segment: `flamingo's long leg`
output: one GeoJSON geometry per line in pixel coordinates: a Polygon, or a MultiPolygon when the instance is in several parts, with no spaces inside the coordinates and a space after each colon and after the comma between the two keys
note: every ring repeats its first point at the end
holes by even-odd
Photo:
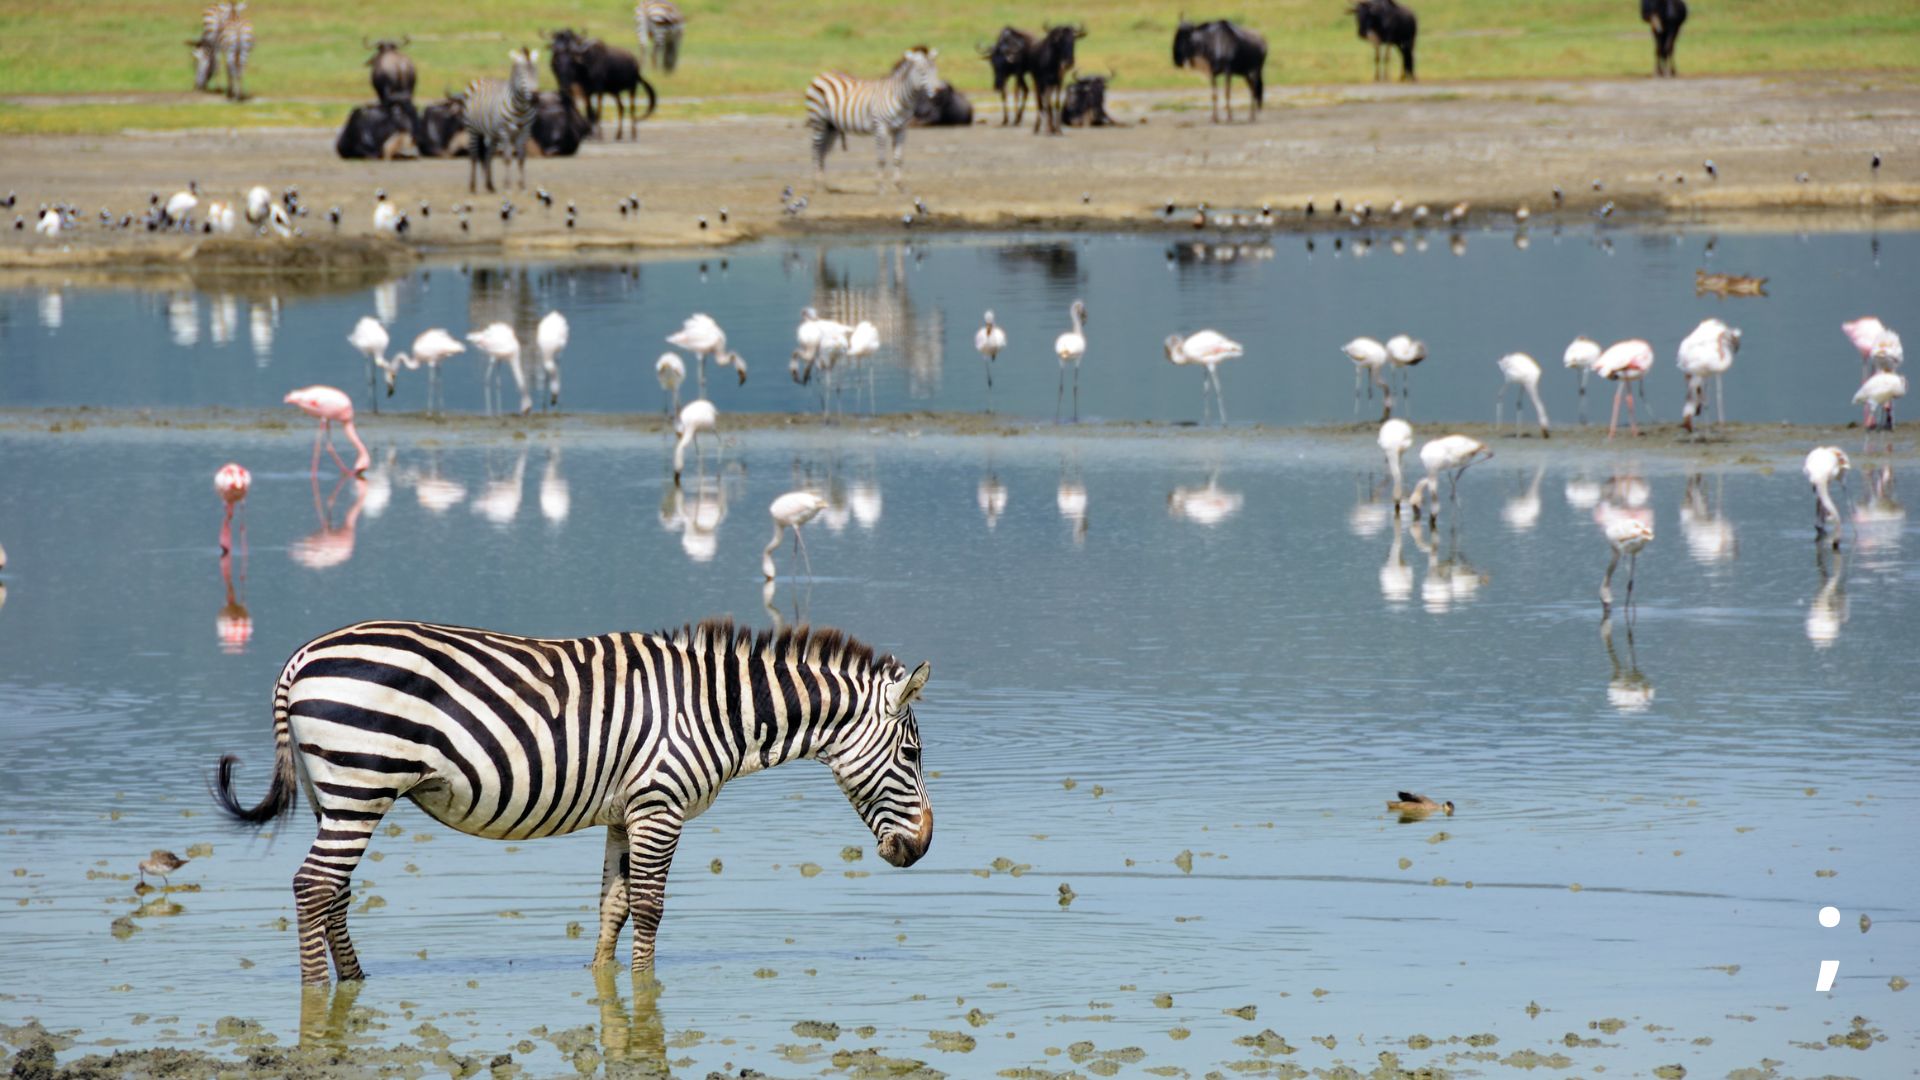
{"type": "Polygon", "coordinates": [[[1209,376],[1213,384],[1215,399],[1223,427],[1227,425],[1228,422],[1224,404],[1224,395],[1217,376],[1217,370],[1209,368],[1209,376]]]}
{"type": "Polygon", "coordinates": [[[1632,394],[1630,392],[1627,398],[1627,403],[1630,420],[1630,428],[1633,436],[1638,437],[1640,434],[1637,427],[1637,419],[1635,405],[1632,394]]]}
{"type": "Polygon", "coordinates": [[[802,535],[803,531],[801,527],[795,526],[793,530],[793,534],[796,546],[802,558],[805,571],[810,582],[813,577],[810,562],[810,558],[807,553],[802,535]]]}
{"type": "Polygon", "coordinates": [[[1613,404],[1608,437],[1609,442],[1614,438],[1617,431],[1617,421],[1621,403],[1622,395],[1626,388],[1624,383],[1619,383],[1616,388],[1616,393],[1613,404]]]}

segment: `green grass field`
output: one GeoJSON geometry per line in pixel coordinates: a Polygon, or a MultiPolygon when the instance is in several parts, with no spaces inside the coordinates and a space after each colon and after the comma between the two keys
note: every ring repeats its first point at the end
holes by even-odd
{"type": "MultiPolygon", "coordinates": [[[[46,100],[0,108],[0,133],[335,123],[351,103],[370,99],[361,36],[410,36],[424,100],[479,75],[505,76],[509,47],[541,43],[541,29],[568,24],[632,48],[631,8],[617,0],[419,0],[406,4],[360,0],[255,0],[251,6],[257,41],[246,83],[253,100],[236,107],[211,96],[190,101],[172,97],[192,87],[186,39],[198,33],[195,0],[109,0],[80,4],[0,0],[0,95],[47,95],[46,100]],[[78,95],[123,95],[118,101],[74,101],[78,95]]],[[[904,46],[924,41],[942,50],[942,74],[984,106],[991,76],[972,49],[1007,22],[1037,28],[1042,10],[1057,21],[1085,22],[1091,35],[1079,44],[1082,69],[1117,71],[1121,88],[1146,89],[1200,86],[1197,76],[1170,67],[1170,33],[1182,5],[1175,0],[1026,5],[969,0],[920,5],[849,0],[827,4],[772,0],[682,0],[690,22],[678,72],[652,75],[666,116],[796,110],[804,83],[823,67],[879,74],[904,46]]],[[[1631,0],[1412,0],[1421,21],[1419,69],[1426,80],[1645,76],[1652,66],[1651,41],[1631,0]]],[[[1697,0],[1677,56],[1682,75],[1829,71],[1914,71],[1920,64],[1920,5],[1911,0],[1697,0]]],[[[1272,84],[1357,83],[1370,79],[1369,47],[1356,39],[1343,0],[1236,0],[1218,9],[1187,2],[1195,17],[1230,16],[1266,33],[1270,46],[1268,78],[1272,84]]]]}

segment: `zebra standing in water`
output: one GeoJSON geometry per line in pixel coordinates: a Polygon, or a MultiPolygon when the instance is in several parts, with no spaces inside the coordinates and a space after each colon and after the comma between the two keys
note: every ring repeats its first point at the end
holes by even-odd
{"type": "Polygon", "coordinates": [[[253,35],[250,21],[245,15],[246,3],[224,0],[207,6],[202,13],[203,32],[200,38],[186,42],[192,51],[195,68],[195,90],[207,90],[219,63],[224,63],[227,81],[225,96],[236,102],[244,97],[243,83],[245,66],[253,44],[253,35]]]}
{"type": "Polygon", "coordinates": [[[524,191],[526,150],[538,89],[538,50],[523,49],[508,53],[513,65],[510,80],[476,79],[469,84],[465,99],[464,124],[469,134],[470,192],[477,191],[477,173],[484,163],[488,192],[495,192],[492,176],[492,159],[503,152],[519,162],[519,187],[524,191]]]}
{"type": "Polygon", "coordinates": [[[670,0],[639,0],[634,9],[635,28],[640,54],[651,54],[651,60],[656,67],[670,73],[676,69],[679,48],[686,20],[678,5],[670,0]]]}
{"type": "Polygon", "coordinates": [[[621,926],[633,916],[632,969],[651,969],[666,880],[683,826],[711,805],[725,781],[803,757],[823,762],[878,841],[878,855],[896,867],[910,866],[928,851],[933,827],[913,706],[930,673],[925,662],[913,671],[834,630],[752,632],[720,619],[658,634],[623,633],[573,639],[532,639],[479,630],[401,621],[360,623],[320,637],[299,648],[282,671],[274,696],[275,767],[269,791],[259,805],[244,808],[233,793],[234,755],[220,759],[215,796],[240,821],[258,824],[290,812],[303,786],[318,820],[318,837],[293,879],[303,982],[326,982],[328,951],[341,981],[364,977],[345,928],[351,876],[382,816],[403,796],[446,825],[472,835],[507,841],[558,835],[597,825],[607,827],[595,965],[612,962],[621,926]]]}
{"type": "Polygon", "coordinates": [[[938,91],[937,50],[917,45],[906,51],[892,73],[884,79],[866,80],[836,72],[821,73],[808,85],[806,97],[816,170],[821,187],[825,186],[824,168],[826,156],[836,134],[873,134],[878,150],[879,189],[884,193],[886,161],[891,144],[895,185],[904,189],[901,161],[904,138],[918,102],[938,91]]]}

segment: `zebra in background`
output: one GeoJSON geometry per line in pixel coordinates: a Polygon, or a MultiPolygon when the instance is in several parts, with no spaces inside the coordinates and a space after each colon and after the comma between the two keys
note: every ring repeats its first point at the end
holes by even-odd
{"type": "Polygon", "coordinates": [[[469,84],[465,97],[464,125],[470,136],[470,192],[475,192],[478,172],[484,162],[488,191],[493,194],[492,161],[497,154],[506,153],[519,163],[519,187],[524,191],[526,150],[538,92],[538,51],[524,48],[508,53],[513,65],[510,80],[476,79],[469,84]]]}
{"type": "Polygon", "coordinates": [[[685,17],[678,5],[670,0],[641,0],[634,8],[635,30],[640,52],[644,55],[651,54],[651,59],[655,66],[669,73],[675,71],[680,43],[684,31],[685,17]]]}
{"type": "Polygon", "coordinates": [[[241,806],[233,792],[234,755],[221,757],[214,795],[224,810],[242,822],[261,824],[290,812],[304,786],[318,821],[318,836],[294,878],[302,981],[326,982],[329,950],[339,980],[364,978],[345,926],[351,878],[380,820],[403,796],[445,825],[478,837],[515,841],[604,826],[607,831],[595,965],[612,963],[620,927],[632,916],[632,970],[651,970],[668,872],[684,825],[710,806],[726,781],[803,757],[823,761],[876,839],[879,856],[896,867],[911,866],[929,850],[933,825],[913,704],[928,679],[929,664],[912,670],[833,629],[751,632],[718,619],[666,633],[542,639],[406,621],[365,622],[318,637],[296,651],[281,673],[274,694],[275,767],[267,795],[254,807],[241,806]]]}
{"type": "Polygon", "coordinates": [[[806,97],[817,177],[824,188],[825,158],[837,133],[844,143],[846,134],[874,134],[878,150],[879,188],[884,193],[886,158],[891,144],[895,185],[904,189],[901,160],[905,133],[919,101],[930,98],[941,85],[936,65],[937,50],[918,45],[906,51],[892,73],[882,80],[865,80],[834,71],[821,74],[808,85],[806,97]]]}
{"type": "Polygon", "coordinates": [[[243,87],[244,69],[253,44],[253,33],[250,21],[245,15],[246,3],[223,0],[206,6],[202,14],[203,31],[200,37],[186,42],[192,52],[195,69],[195,90],[208,90],[218,65],[224,63],[227,82],[225,96],[231,100],[239,101],[245,96],[243,87]]]}

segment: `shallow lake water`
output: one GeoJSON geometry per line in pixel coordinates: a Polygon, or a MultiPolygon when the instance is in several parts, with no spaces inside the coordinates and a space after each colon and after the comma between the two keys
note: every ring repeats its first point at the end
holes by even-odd
{"type": "MultiPolygon", "coordinates": [[[[1683,384],[1672,360],[1678,341],[1706,316],[1722,317],[1746,333],[1724,395],[1734,420],[1837,423],[1849,420],[1858,359],[1838,330],[1841,321],[1874,311],[1893,321],[1913,302],[1920,235],[1725,233],[1679,229],[1597,228],[1581,220],[1525,230],[1393,230],[1308,237],[1203,233],[895,238],[814,243],[770,242],[698,255],[596,265],[432,262],[392,282],[280,292],[260,278],[123,278],[128,287],[105,290],[42,276],[34,287],[0,290],[0,402],[16,406],[270,406],[293,387],[323,382],[350,388],[366,405],[367,363],[344,342],[356,319],[372,313],[388,323],[396,352],[434,325],[461,334],[500,319],[516,325],[524,342],[545,310],[560,309],[572,322],[572,344],[563,357],[564,409],[637,412],[664,407],[652,365],[688,313],[710,312],[751,367],[744,387],[719,370],[708,390],[721,411],[804,411],[820,407],[819,386],[797,387],[786,371],[800,308],[811,303],[834,319],[875,322],[884,344],[871,366],[842,374],[843,409],[995,410],[1015,417],[1052,418],[1062,380],[1052,346],[1077,296],[1090,308],[1080,405],[1084,418],[1199,420],[1202,372],[1169,365],[1161,347],[1166,335],[1212,327],[1245,343],[1247,354],[1221,370],[1230,419],[1288,425],[1378,416],[1379,400],[1355,401],[1353,366],[1338,349],[1351,337],[1409,332],[1429,345],[1400,411],[1415,421],[1490,420],[1500,380],[1494,361],[1510,351],[1531,352],[1547,370],[1542,389],[1551,417],[1565,425],[1584,410],[1604,420],[1612,386],[1591,386],[1585,405],[1560,358],[1572,337],[1650,339],[1659,359],[1646,384],[1655,418],[1677,419],[1683,384]],[[1696,296],[1698,270],[1767,276],[1767,298],[1696,296]],[[972,336],[989,307],[1010,335],[990,391],[972,336]]],[[[448,362],[442,389],[446,409],[475,412],[489,406],[477,352],[448,362]]],[[[415,372],[380,407],[415,411],[426,406],[427,382],[415,372]]],[[[517,404],[506,376],[495,373],[510,406],[517,404]]]]}
{"type": "Polygon", "coordinates": [[[407,616],[555,635],[657,627],[713,615],[833,624],[935,671],[920,715],[939,826],[928,858],[907,871],[886,867],[823,769],[802,762],[733,784],[681,843],[661,935],[657,1001],[588,972],[602,840],[595,832],[510,846],[457,835],[403,805],[359,871],[353,930],[371,978],[354,998],[307,998],[308,1038],[372,1047],[445,1038],[483,1064],[500,1051],[542,1076],[606,1058],[795,1075],[859,1069],[864,1047],[964,1077],[1027,1068],[1101,1074],[1380,1065],[1492,1072],[1536,1062],[1635,1076],[1672,1063],[1704,1076],[1772,1061],[1789,1074],[1901,1075],[1920,1052],[1908,992],[1916,950],[1914,608],[1920,583],[1897,481],[1860,465],[1844,552],[1819,557],[1791,447],[1698,475],[1658,448],[1571,453],[1520,445],[1470,472],[1436,532],[1395,525],[1369,438],[881,436],[839,432],[730,438],[674,496],[660,439],[577,432],[551,439],[379,437],[366,483],[309,480],[306,433],[1,434],[0,797],[0,1020],[81,1030],[71,1056],[112,1045],[292,1043],[303,1030],[288,882],[311,837],[304,810],[266,841],[219,818],[205,787],[218,754],[242,754],[241,794],[253,799],[268,775],[271,686],[286,656],[310,636],[363,617],[407,616]],[[1593,514],[1603,500],[1650,513],[1659,537],[1638,563],[1636,616],[1602,623],[1596,593],[1608,551],[1593,514]],[[772,497],[802,483],[829,491],[834,506],[807,529],[812,579],[788,562],[769,599],[757,571],[772,497]],[[254,469],[242,555],[222,572],[210,472],[231,457],[254,469]],[[137,900],[131,874],[149,849],[204,845],[163,899],[137,900]],[[1382,806],[1401,787],[1457,802],[1457,815],[1402,824],[1382,806]],[[1841,961],[1834,992],[1813,991],[1820,960],[1841,961]]]}

